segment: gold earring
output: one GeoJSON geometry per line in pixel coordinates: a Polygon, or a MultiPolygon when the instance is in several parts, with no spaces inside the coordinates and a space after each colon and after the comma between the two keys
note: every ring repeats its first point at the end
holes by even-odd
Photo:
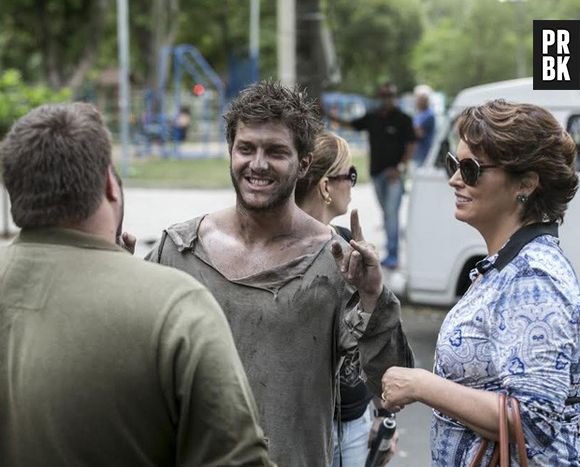
{"type": "Polygon", "coordinates": [[[330,197],[328,197],[324,199],[326,205],[330,205],[332,201],[332,198],[330,197]]]}

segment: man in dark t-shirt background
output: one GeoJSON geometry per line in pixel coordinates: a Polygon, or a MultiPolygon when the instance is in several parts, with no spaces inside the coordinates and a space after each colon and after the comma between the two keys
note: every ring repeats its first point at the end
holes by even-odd
{"type": "Polygon", "coordinates": [[[392,82],[378,86],[377,96],[379,101],[379,107],[375,110],[370,111],[360,118],[350,121],[343,120],[334,115],[328,115],[332,120],[360,131],[367,131],[369,136],[370,156],[370,173],[378,200],[382,208],[384,227],[387,239],[386,250],[386,257],[380,262],[384,266],[391,269],[396,269],[399,265],[399,213],[403,192],[403,176],[414,153],[416,138],[411,117],[401,111],[397,105],[397,88],[392,82]]]}

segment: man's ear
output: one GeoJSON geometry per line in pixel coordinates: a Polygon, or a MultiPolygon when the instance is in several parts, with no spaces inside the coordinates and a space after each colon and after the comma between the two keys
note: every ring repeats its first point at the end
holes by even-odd
{"type": "Polygon", "coordinates": [[[113,167],[110,165],[107,170],[106,185],[106,189],[105,193],[107,201],[119,202],[121,198],[121,189],[118,177],[115,173],[113,167]]]}
{"type": "Polygon", "coordinates": [[[308,154],[301,159],[300,158],[299,165],[300,163],[299,172],[299,177],[301,178],[305,176],[308,171],[313,159],[312,153],[308,153],[308,154]]]}

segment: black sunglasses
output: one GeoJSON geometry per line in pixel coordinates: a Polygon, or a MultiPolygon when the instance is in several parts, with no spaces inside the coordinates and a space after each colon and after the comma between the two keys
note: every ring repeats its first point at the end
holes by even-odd
{"type": "Polygon", "coordinates": [[[483,165],[472,158],[465,158],[460,160],[449,151],[446,158],[446,170],[450,179],[459,168],[459,170],[464,183],[470,186],[475,186],[479,177],[482,173],[484,169],[495,168],[500,166],[491,164],[483,165]]]}
{"type": "Polygon", "coordinates": [[[350,166],[348,174],[341,174],[333,176],[328,176],[327,178],[331,180],[347,180],[351,182],[351,186],[354,187],[356,184],[358,176],[358,174],[355,166],[350,166]]]}

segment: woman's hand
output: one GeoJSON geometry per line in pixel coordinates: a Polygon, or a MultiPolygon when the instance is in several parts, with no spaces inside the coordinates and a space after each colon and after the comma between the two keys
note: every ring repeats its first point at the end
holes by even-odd
{"type": "Polygon", "coordinates": [[[424,381],[432,376],[432,374],[422,369],[415,369],[400,367],[390,367],[384,374],[382,378],[382,391],[381,400],[384,408],[393,412],[397,412],[406,405],[415,402],[419,399],[419,388],[424,381]]]}

